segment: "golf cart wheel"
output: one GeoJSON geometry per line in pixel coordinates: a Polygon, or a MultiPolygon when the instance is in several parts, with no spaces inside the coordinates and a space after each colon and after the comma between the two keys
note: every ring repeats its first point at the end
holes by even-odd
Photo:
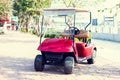
{"type": "Polygon", "coordinates": [[[92,57],[87,60],[88,64],[94,64],[95,63],[96,51],[97,50],[93,50],[92,57]]]}
{"type": "Polygon", "coordinates": [[[74,57],[66,57],[64,63],[64,73],[67,74],[71,74],[73,72],[74,68],[74,57]]]}
{"type": "Polygon", "coordinates": [[[95,59],[91,58],[87,60],[88,64],[94,64],[94,60],[95,59]]]}
{"type": "Polygon", "coordinates": [[[44,67],[44,61],[42,55],[37,55],[34,62],[34,67],[36,71],[43,71],[44,67]]]}

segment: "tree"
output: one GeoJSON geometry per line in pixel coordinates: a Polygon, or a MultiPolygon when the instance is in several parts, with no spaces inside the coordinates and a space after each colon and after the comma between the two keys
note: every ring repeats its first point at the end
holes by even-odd
{"type": "Polygon", "coordinates": [[[42,13],[43,8],[49,7],[51,2],[49,1],[51,0],[14,0],[13,10],[14,8],[13,14],[18,16],[20,19],[20,23],[22,23],[23,28],[25,25],[26,29],[26,32],[28,32],[28,25],[30,17],[35,17],[37,15],[43,14],[42,13]]]}
{"type": "Polygon", "coordinates": [[[120,3],[118,3],[117,5],[116,3],[117,13],[116,11],[115,16],[117,16],[117,15],[120,11],[120,3]]]}
{"type": "Polygon", "coordinates": [[[94,1],[90,0],[85,1],[83,0],[63,0],[63,2],[68,9],[68,7],[72,7],[77,8],[75,7],[80,8],[81,8],[85,6],[89,6],[87,7],[99,5],[100,3],[106,1],[104,0],[92,0],[94,1]]]}
{"type": "Polygon", "coordinates": [[[114,6],[109,7],[111,8],[102,8],[98,10],[98,12],[102,12],[107,11],[110,13],[113,13],[113,15],[116,16],[119,14],[120,10],[120,3],[118,3],[114,6]],[[115,9],[116,11],[114,13],[113,12],[115,9]]]}
{"type": "Polygon", "coordinates": [[[11,8],[11,5],[9,1],[7,0],[0,0],[0,19],[4,19],[7,15],[9,12],[11,8]]]}

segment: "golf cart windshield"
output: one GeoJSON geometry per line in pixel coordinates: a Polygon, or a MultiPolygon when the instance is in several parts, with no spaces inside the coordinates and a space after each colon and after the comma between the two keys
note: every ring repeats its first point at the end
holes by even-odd
{"type": "Polygon", "coordinates": [[[69,31],[68,33],[70,33],[65,35],[68,35],[73,36],[74,34],[73,32],[69,32],[71,31],[69,30],[71,27],[75,27],[79,29],[86,29],[87,27],[91,22],[91,14],[90,12],[85,10],[69,9],[44,9],[42,20],[41,31],[42,36],[40,37],[49,38],[56,38],[60,37],[59,38],[63,36],[61,34],[66,31],[69,31]]]}

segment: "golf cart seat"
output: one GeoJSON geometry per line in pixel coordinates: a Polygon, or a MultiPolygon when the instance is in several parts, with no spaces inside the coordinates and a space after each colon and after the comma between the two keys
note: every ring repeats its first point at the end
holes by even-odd
{"type": "Polygon", "coordinates": [[[80,32],[79,33],[75,35],[75,41],[78,41],[87,42],[87,40],[90,36],[89,32],[85,30],[80,30],[80,32]]]}

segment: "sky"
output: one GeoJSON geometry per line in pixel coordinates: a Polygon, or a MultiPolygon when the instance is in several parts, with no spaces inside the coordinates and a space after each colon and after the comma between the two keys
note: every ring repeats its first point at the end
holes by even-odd
{"type": "MultiPolygon", "coordinates": [[[[104,14],[105,13],[100,14],[102,13],[98,13],[99,8],[100,10],[108,8],[109,9],[114,7],[117,3],[120,3],[120,0],[106,0],[106,1],[95,6],[90,6],[92,7],[88,6],[90,7],[86,6],[82,9],[86,9],[92,11],[94,16],[92,17],[96,17],[94,18],[98,17],[102,18],[100,17],[104,15],[104,14]],[[102,14],[103,14],[103,15],[102,15],[102,14]]],[[[61,2],[61,3],[59,1],[59,4],[54,4],[53,3],[52,8],[61,8],[61,7],[65,8],[64,4],[62,4],[61,5],[62,1],[63,0],[60,0],[61,2]]],[[[86,2],[88,1],[91,2],[96,0],[82,0],[86,2]]],[[[108,12],[104,12],[108,15],[111,15],[109,11],[109,10],[106,11],[108,12]]],[[[113,15],[115,11],[116,10],[113,10],[113,15]]],[[[57,3],[57,0],[56,1],[57,3]]]]}
{"type": "Polygon", "coordinates": [[[108,0],[104,3],[105,7],[106,7],[110,8],[114,6],[118,3],[120,3],[120,0],[108,0]]]}

